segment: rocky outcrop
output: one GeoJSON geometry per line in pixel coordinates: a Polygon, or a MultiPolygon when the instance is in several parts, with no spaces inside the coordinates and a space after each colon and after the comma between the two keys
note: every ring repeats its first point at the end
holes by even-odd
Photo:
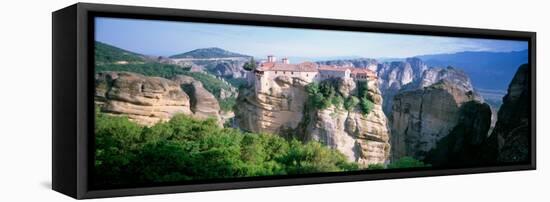
{"type": "MultiPolygon", "coordinates": [[[[331,106],[326,109],[318,110],[307,104],[308,95],[304,88],[308,83],[298,78],[293,78],[285,76],[279,76],[274,79],[274,84],[271,88],[256,92],[256,89],[242,89],[239,95],[236,116],[240,128],[251,131],[258,132],[275,133],[283,136],[300,134],[298,138],[307,141],[319,141],[330,147],[338,150],[347,156],[350,161],[355,161],[366,167],[371,164],[383,164],[388,160],[390,151],[389,136],[386,117],[382,110],[382,99],[376,79],[368,83],[368,93],[374,102],[374,108],[368,115],[364,115],[358,108],[346,110],[341,106],[331,106]]],[[[356,83],[351,79],[337,81],[338,85],[337,92],[345,97],[357,94],[356,83]]]]}
{"type": "Polygon", "coordinates": [[[302,120],[303,112],[307,98],[307,94],[305,90],[306,82],[298,78],[292,78],[285,76],[279,76],[274,81],[273,87],[259,91],[245,88],[240,91],[235,112],[239,127],[245,130],[257,132],[262,132],[280,134],[286,129],[295,129],[302,120]]]}
{"type": "Polygon", "coordinates": [[[508,88],[507,93],[503,99],[503,103],[498,112],[498,119],[488,142],[488,146],[494,148],[494,152],[496,157],[499,162],[526,162],[530,160],[530,127],[529,120],[531,108],[531,99],[529,91],[530,74],[529,73],[529,67],[526,63],[518,69],[513,79],[508,88]]]}
{"type": "Polygon", "coordinates": [[[125,115],[131,120],[144,125],[152,125],[157,122],[169,120],[173,116],[178,113],[191,114],[190,105],[190,99],[188,95],[182,91],[179,85],[170,80],[158,77],[147,77],[139,74],[126,72],[101,72],[96,75],[95,87],[96,89],[95,100],[102,112],[115,115],[125,115]]]}
{"type": "MultiPolygon", "coordinates": [[[[341,107],[332,106],[326,109],[314,111],[311,115],[311,122],[307,130],[312,139],[323,143],[343,153],[350,161],[354,161],[364,166],[375,164],[385,164],[389,158],[390,153],[389,134],[386,117],[382,110],[382,98],[376,79],[368,82],[368,93],[374,102],[374,107],[372,111],[366,115],[357,107],[348,111],[341,107]]],[[[348,80],[340,80],[339,84],[340,88],[338,90],[341,95],[350,95],[355,94],[355,83],[350,79],[348,80]]]]}
{"type": "Polygon", "coordinates": [[[414,71],[418,68],[414,68],[411,64],[405,61],[406,62],[399,62],[383,63],[378,65],[378,71],[377,71],[379,82],[380,89],[382,92],[383,97],[386,102],[384,103],[383,108],[384,112],[388,115],[391,114],[391,110],[393,98],[399,91],[402,87],[414,81],[416,77],[414,75],[422,74],[414,71]]]}
{"type": "Polygon", "coordinates": [[[347,67],[366,68],[376,72],[377,70],[378,61],[374,59],[366,58],[359,58],[357,59],[340,60],[336,60],[322,61],[316,62],[317,64],[324,65],[332,66],[333,65],[343,67],[347,67]]]}
{"type": "Polygon", "coordinates": [[[166,121],[170,119],[176,114],[182,113],[199,119],[214,118],[221,126],[223,122],[219,113],[220,109],[219,105],[215,97],[202,86],[202,83],[188,76],[177,76],[170,80],[158,77],[148,77],[140,74],[127,72],[101,72],[96,75],[96,90],[95,101],[102,112],[113,115],[123,115],[140,124],[149,126],[162,121],[166,121]]]}
{"type": "Polygon", "coordinates": [[[191,77],[182,75],[179,75],[171,79],[181,86],[182,89],[189,95],[190,99],[190,109],[193,113],[193,117],[201,119],[214,118],[221,126],[223,123],[220,114],[220,107],[218,102],[214,95],[208,91],[204,88],[201,82],[196,80],[191,77]]]}
{"type": "Polygon", "coordinates": [[[484,142],[486,141],[488,132],[491,125],[491,115],[492,113],[489,105],[485,103],[481,103],[477,101],[470,101],[465,103],[459,108],[459,112],[457,124],[453,128],[448,135],[444,137],[438,142],[436,147],[427,153],[424,161],[435,167],[442,166],[446,167],[473,166],[486,165],[490,162],[483,158],[480,158],[486,155],[484,142]]]}
{"type": "Polygon", "coordinates": [[[471,83],[470,79],[465,72],[459,69],[449,66],[445,68],[439,68],[435,67],[423,71],[421,76],[414,82],[404,87],[404,89],[418,89],[432,85],[437,82],[444,79],[452,82],[455,86],[465,92],[470,91],[474,92],[474,89],[471,83]]]}
{"type": "Polygon", "coordinates": [[[476,97],[472,91],[466,91],[460,83],[467,82],[469,80],[451,80],[445,78],[435,83],[417,90],[406,90],[402,91],[394,97],[391,117],[390,115],[392,140],[392,159],[398,159],[405,156],[410,156],[421,160],[425,158],[427,152],[435,148],[437,143],[443,138],[447,136],[460,120],[460,108],[463,103],[471,101],[479,101],[479,97],[476,97]]]}
{"type": "Polygon", "coordinates": [[[217,76],[235,78],[245,78],[246,74],[246,72],[243,68],[244,63],[245,64],[246,60],[226,60],[228,61],[223,61],[211,66],[215,66],[212,68],[208,68],[209,72],[210,72],[217,76]]]}

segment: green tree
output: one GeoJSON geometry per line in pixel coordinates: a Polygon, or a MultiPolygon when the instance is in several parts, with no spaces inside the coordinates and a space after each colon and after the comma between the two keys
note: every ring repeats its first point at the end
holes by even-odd
{"type": "Polygon", "coordinates": [[[363,114],[367,115],[368,114],[372,111],[374,107],[374,104],[370,99],[363,97],[360,100],[360,107],[363,113],[363,114]]]}
{"type": "Polygon", "coordinates": [[[248,71],[254,70],[258,67],[257,66],[256,62],[253,57],[251,57],[250,61],[246,62],[243,66],[243,70],[244,69],[248,71]]]}
{"type": "Polygon", "coordinates": [[[430,165],[418,160],[411,157],[403,157],[398,160],[387,165],[388,170],[389,169],[404,168],[411,168],[428,167],[432,165],[430,165]]]}
{"type": "Polygon", "coordinates": [[[349,111],[351,110],[360,102],[358,98],[354,96],[349,96],[344,102],[344,108],[349,111]]]}
{"type": "Polygon", "coordinates": [[[183,115],[176,115],[170,121],[156,124],[150,127],[138,125],[130,121],[126,117],[106,115],[100,112],[96,112],[96,147],[94,177],[94,184],[99,185],[126,185],[138,183],[165,182],[175,182],[191,180],[233,178],[240,177],[294,174],[320,172],[334,172],[354,170],[360,169],[356,163],[348,162],[344,155],[317,142],[302,143],[296,140],[287,140],[279,136],[270,134],[245,133],[235,129],[219,127],[215,119],[199,120],[183,115]]]}

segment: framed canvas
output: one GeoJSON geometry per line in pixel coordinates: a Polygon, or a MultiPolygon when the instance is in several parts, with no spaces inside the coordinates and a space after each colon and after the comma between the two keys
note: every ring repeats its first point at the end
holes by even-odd
{"type": "Polygon", "coordinates": [[[53,170],[53,189],[75,198],[90,198],[323,183],[527,170],[536,169],[536,34],[532,32],[495,30],[313,18],[79,3],[53,13],[53,170]]]}

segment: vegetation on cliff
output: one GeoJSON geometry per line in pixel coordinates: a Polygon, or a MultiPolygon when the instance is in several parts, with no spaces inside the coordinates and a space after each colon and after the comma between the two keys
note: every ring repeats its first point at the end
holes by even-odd
{"type": "Polygon", "coordinates": [[[357,164],[348,162],[344,155],[335,150],[326,147],[315,141],[305,143],[295,140],[287,140],[278,136],[266,134],[245,133],[235,129],[219,128],[215,120],[200,121],[183,115],[177,115],[168,122],[157,124],[151,127],[144,127],[129,121],[126,117],[112,116],[96,112],[95,141],[96,146],[94,178],[96,185],[110,186],[156,182],[173,182],[180,181],[274,175],[301,174],[308,173],[350,171],[359,169],[357,164]]]}
{"type": "Polygon", "coordinates": [[[335,106],[337,109],[342,107],[348,111],[353,109],[358,105],[364,115],[368,114],[372,111],[374,107],[374,103],[371,96],[368,93],[368,86],[366,81],[357,81],[357,95],[351,95],[346,98],[345,96],[338,92],[338,90],[341,84],[339,80],[333,79],[328,80],[324,80],[319,83],[314,82],[306,85],[306,90],[308,94],[308,99],[309,103],[316,109],[325,109],[331,106],[335,106]]]}
{"type": "Polygon", "coordinates": [[[110,63],[122,62],[122,61],[130,63],[135,62],[144,62],[144,58],[142,55],[125,50],[120,48],[96,41],[95,44],[95,63],[97,64],[110,63]]]}

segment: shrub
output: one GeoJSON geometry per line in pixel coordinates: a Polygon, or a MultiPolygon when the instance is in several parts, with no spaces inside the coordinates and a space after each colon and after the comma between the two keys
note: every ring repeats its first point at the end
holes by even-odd
{"type": "Polygon", "coordinates": [[[349,111],[353,109],[360,102],[358,98],[354,96],[349,96],[344,102],[344,108],[349,111]]]}
{"type": "Polygon", "coordinates": [[[368,114],[372,111],[374,107],[374,103],[370,100],[368,98],[362,97],[360,100],[360,107],[363,113],[363,114],[367,115],[368,114]]]}
{"type": "Polygon", "coordinates": [[[94,177],[94,185],[123,185],[139,183],[164,182],[170,182],[203,179],[214,179],[272,175],[294,174],[318,172],[332,172],[356,170],[360,167],[356,163],[348,162],[344,155],[317,142],[302,143],[296,140],[286,140],[279,136],[268,134],[245,133],[235,129],[219,127],[214,119],[200,120],[194,119],[184,115],[176,115],[170,121],[156,124],[150,127],[140,126],[130,121],[125,117],[109,116],[96,111],[96,147],[94,177]]]}
{"type": "Polygon", "coordinates": [[[256,69],[257,65],[253,57],[252,57],[249,62],[247,62],[243,65],[243,69],[248,70],[246,71],[250,71],[256,69]]]}
{"type": "Polygon", "coordinates": [[[428,167],[432,165],[430,165],[418,160],[411,157],[403,157],[398,160],[387,165],[388,170],[389,169],[404,168],[409,168],[428,167]]]}
{"type": "Polygon", "coordinates": [[[367,171],[368,170],[376,170],[385,169],[385,166],[382,164],[372,164],[368,165],[367,171]]]}

